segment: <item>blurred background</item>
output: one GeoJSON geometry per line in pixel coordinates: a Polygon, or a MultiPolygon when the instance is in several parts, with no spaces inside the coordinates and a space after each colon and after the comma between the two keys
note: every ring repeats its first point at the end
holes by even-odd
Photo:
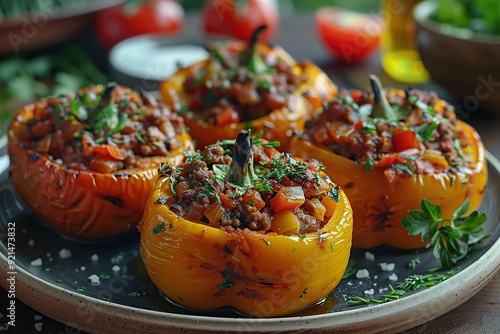
{"type": "Polygon", "coordinates": [[[500,66],[496,65],[500,56],[498,35],[500,31],[500,0],[427,0],[418,23],[415,14],[415,6],[423,1],[409,0],[388,0],[372,1],[350,0],[65,0],[18,0],[0,2],[0,128],[2,132],[13,113],[21,105],[49,95],[72,91],[89,84],[104,83],[111,80],[133,86],[141,85],[148,90],[153,90],[158,86],[150,83],[159,81],[170,73],[162,66],[168,62],[184,65],[193,54],[180,54],[173,47],[181,45],[201,46],[212,38],[233,38],[246,39],[257,25],[264,23],[268,25],[265,41],[281,45],[297,60],[309,59],[315,62],[341,85],[364,87],[368,73],[383,73],[385,81],[392,85],[415,85],[437,90],[451,99],[461,99],[462,107],[468,110],[495,109],[500,100],[500,66]],[[480,35],[479,44],[467,45],[476,35],[480,35]],[[136,38],[153,34],[155,39],[136,38]],[[478,85],[482,85],[482,94],[478,94],[478,85]],[[478,47],[483,48],[480,52],[472,52],[478,47]],[[179,59],[172,59],[174,52],[179,59]]]}

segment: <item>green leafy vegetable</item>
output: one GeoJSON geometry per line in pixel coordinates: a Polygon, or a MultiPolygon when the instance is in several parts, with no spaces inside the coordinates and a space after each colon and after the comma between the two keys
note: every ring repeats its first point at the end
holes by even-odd
{"type": "Polygon", "coordinates": [[[420,235],[423,241],[430,240],[434,257],[436,258],[443,268],[450,268],[471,253],[480,242],[488,236],[484,232],[483,224],[487,218],[484,213],[479,214],[477,210],[465,216],[470,204],[469,197],[456,209],[451,218],[443,218],[440,206],[432,203],[424,198],[421,202],[421,206],[422,210],[410,210],[408,215],[403,218],[401,222],[402,226],[409,231],[409,235],[420,235]]]}

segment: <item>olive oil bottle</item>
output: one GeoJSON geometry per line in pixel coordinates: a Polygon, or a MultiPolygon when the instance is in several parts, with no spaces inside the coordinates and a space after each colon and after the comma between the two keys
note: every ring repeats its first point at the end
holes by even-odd
{"type": "Polygon", "coordinates": [[[381,40],[381,52],[382,66],[386,73],[396,80],[402,82],[412,84],[419,84],[426,83],[429,79],[429,75],[420,59],[420,57],[416,47],[415,24],[412,13],[414,6],[421,0],[383,0],[381,9],[385,19],[385,26],[381,40]]]}

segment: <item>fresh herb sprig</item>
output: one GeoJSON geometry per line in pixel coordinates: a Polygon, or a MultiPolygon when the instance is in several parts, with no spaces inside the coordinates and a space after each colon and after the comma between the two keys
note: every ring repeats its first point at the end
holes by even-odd
{"type": "Polygon", "coordinates": [[[487,237],[484,231],[483,224],[487,219],[485,213],[481,214],[476,210],[468,215],[464,215],[469,210],[470,202],[468,197],[456,210],[450,218],[443,218],[440,206],[435,204],[424,198],[421,202],[421,206],[422,210],[410,210],[408,215],[403,218],[401,222],[402,226],[409,231],[409,235],[421,235],[422,241],[430,240],[433,254],[437,261],[441,264],[443,268],[451,268],[472,252],[481,241],[487,237]]]}
{"type": "Polygon", "coordinates": [[[413,274],[407,277],[400,283],[395,286],[389,285],[389,292],[381,295],[377,298],[367,298],[356,296],[346,297],[347,303],[349,305],[358,305],[374,303],[379,304],[388,302],[399,299],[409,291],[415,291],[434,286],[435,285],[451,277],[460,271],[461,267],[456,267],[444,274],[436,274],[432,273],[426,274],[413,274]]]}

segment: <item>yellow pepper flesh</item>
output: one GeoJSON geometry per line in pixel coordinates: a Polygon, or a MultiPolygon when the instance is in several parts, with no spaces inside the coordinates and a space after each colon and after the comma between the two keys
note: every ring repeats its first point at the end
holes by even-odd
{"type": "Polygon", "coordinates": [[[333,181],[344,189],[352,205],[354,218],[353,235],[353,247],[362,248],[370,248],[384,244],[396,247],[400,249],[417,249],[423,247],[426,242],[422,242],[420,236],[409,236],[407,231],[400,224],[401,219],[408,214],[408,210],[419,209],[422,198],[426,198],[432,202],[441,206],[443,217],[451,217],[452,213],[469,197],[470,201],[470,211],[477,209],[483,197],[487,181],[487,165],[483,143],[475,130],[464,122],[458,120],[458,126],[463,129],[470,145],[463,151],[475,165],[475,169],[472,174],[450,174],[446,173],[432,174],[418,174],[390,184],[384,174],[384,169],[374,169],[369,172],[364,171],[363,166],[357,164],[353,161],[316,146],[296,136],[290,142],[290,152],[295,156],[305,158],[314,158],[323,163],[326,167],[325,171],[333,181]]]}
{"type": "Polygon", "coordinates": [[[148,201],[140,228],[141,233],[140,252],[149,276],[162,293],[175,303],[188,308],[201,311],[227,307],[231,307],[246,315],[257,317],[271,317],[293,313],[322,300],[339,282],[346,268],[351,248],[352,212],[349,201],[343,191],[339,189],[339,200],[332,216],[326,225],[318,231],[300,236],[244,230],[215,228],[202,223],[189,221],[176,215],[164,205],[158,204],[158,198],[169,196],[169,178],[159,178],[148,201]]]}

